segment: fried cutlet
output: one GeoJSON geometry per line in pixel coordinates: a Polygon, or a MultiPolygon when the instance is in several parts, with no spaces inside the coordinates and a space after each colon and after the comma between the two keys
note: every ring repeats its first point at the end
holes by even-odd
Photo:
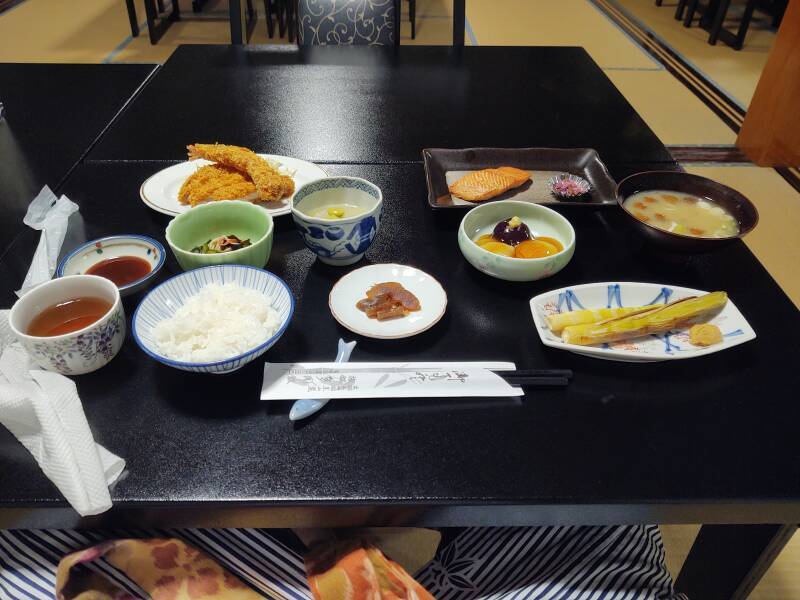
{"type": "Polygon", "coordinates": [[[201,167],[184,181],[179,191],[178,199],[181,204],[187,204],[193,206],[203,202],[217,200],[242,199],[250,200],[254,197],[258,199],[255,186],[248,176],[232,168],[218,164],[214,164],[201,167]]]}
{"type": "Polygon", "coordinates": [[[279,172],[266,161],[251,150],[242,147],[219,144],[192,144],[187,147],[190,159],[203,158],[247,174],[254,184],[261,201],[277,201],[294,193],[295,186],[292,178],[279,172]]]}

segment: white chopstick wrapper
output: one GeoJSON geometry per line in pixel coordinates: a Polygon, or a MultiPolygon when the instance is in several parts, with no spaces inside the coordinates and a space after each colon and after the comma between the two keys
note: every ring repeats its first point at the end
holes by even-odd
{"type": "Polygon", "coordinates": [[[445,397],[499,397],[520,396],[524,394],[521,388],[512,386],[493,371],[511,370],[515,368],[513,363],[493,362],[418,362],[330,363],[265,363],[261,400],[285,400],[310,399],[324,397],[328,399],[360,398],[445,397]]]}
{"type": "MultiPolygon", "coordinates": [[[[73,508],[82,516],[98,514],[112,508],[108,486],[118,479],[124,468],[125,461],[94,442],[74,382],[61,374],[42,370],[30,361],[27,353],[15,339],[8,325],[8,310],[0,311],[0,421],[30,452],[45,474],[58,488],[73,508]]],[[[13,481],[2,484],[13,485],[13,481]]]]}

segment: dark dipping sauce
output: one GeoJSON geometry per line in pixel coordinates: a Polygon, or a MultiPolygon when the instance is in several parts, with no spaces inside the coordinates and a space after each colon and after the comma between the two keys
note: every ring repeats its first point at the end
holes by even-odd
{"type": "Polygon", "coordinates": [[[127,285],[140,279],[150,273],[151,267],[147,261],[141,258],[133,256],[123,256],[103,260],[97,263],[87,270],[86,274],[101,276],[112,281],[119,287],[127,285]]]}
{"type": "Polygon", "coordinates": [[[28,335],[39,337],[48,337],[61,335],[74,332],[84,328],[101,319],[112,307],[111,303],[103,299],[90,297],[81,297],[62,302],[48,307],[32,320],[27,331],[28,335]]]}

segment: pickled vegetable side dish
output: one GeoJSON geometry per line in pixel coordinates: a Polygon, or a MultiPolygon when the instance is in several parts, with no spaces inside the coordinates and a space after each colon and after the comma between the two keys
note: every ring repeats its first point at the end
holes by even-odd
{"type": "Polygon", "coordinates": [[[564,249],[563,244],[554,238],[543,236],[534,236],[527,225],[518,217],[514,216],[497,223],[492,233],[482,235],[473,240],[477,245],[490,252],[512,258],[530,259],[535,258],[541,258],[559,253],[564,249]]]}

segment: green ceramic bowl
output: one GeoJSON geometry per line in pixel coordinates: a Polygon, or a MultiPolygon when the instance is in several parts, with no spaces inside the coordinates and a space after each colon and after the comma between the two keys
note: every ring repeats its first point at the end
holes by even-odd
{"type": "Polygon", "coordinates": [[[459,227],[458,236],[459,247],[466,260],[481,271],[496,278],[511,281],[532,281],[549,277],[564,268],[572,258],[575,247],[575,231],[567,219],[555,211],[543,206],[527,202],[508,200],[485,203],[471,210],[464,216],[459,227]],[[478,246],[472,240],[483,234],[490,233],[498,222],[514,216],[519,217],[530,229],[534,236],[545,236],[555,238],[565,246],[562,252],[548,257],[529,259],[507,257],[495,254],[478,246]]]}
{"type": "Polygon", "coordinates": [[[274,227],[271,215],[262,208],[247,202],[239,201],[219,201],[197,206],[175,217],[166,227],[166,240],[181,267],[186,270],[212,265],[227,264],[239,264],[262,268],[266,265],[272,248],[274,227]],[[222,235],[235,235],[241,239],[250,239],[251,245],[245,248],[217,254],[206,254],[192,253],[191,249],[222,235]]]}

